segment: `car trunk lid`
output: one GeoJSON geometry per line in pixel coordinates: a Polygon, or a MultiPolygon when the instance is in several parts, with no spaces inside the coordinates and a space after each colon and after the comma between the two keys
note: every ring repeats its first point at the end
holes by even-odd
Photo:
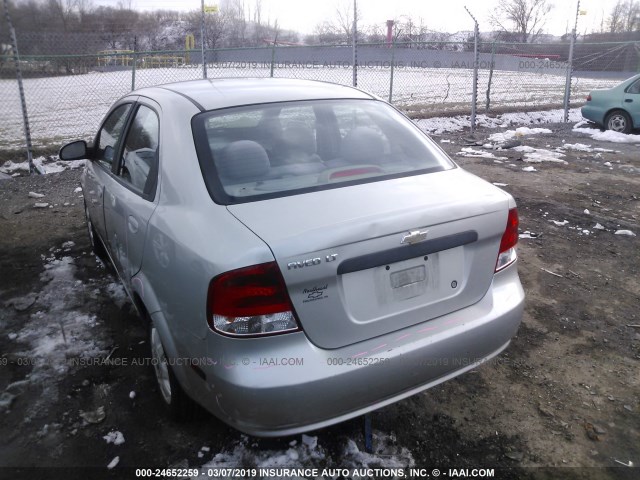
{"type": "Polygon", "coordinates": [[[228,206],[228,210],[269,245],[283,275],[292,302],[305,333],[312,342],[323,348],[337,348],[385,334],[438,317],[473,304],[483,297],[492,281],[500,240],[506,224],[509,198],[505,193],[460,168],[441,172],[370,183],[293,196],[228,206]]]}

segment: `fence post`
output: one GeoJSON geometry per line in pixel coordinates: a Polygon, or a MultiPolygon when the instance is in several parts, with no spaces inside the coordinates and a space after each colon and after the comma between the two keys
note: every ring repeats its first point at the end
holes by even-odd
{"type": "Polygon", "coordinates": [[[201,0],[201,51],[203,66],[203,79],[207,79],[207,68],[205,54],[206,54],[205,49],[205,19],[204,0],[201,0]]]}
{"type": "Polygon", "coordinates": [[[393,86],[394,78],[395,48],[395,39],[392,35],[391,44],[391,57],[390,78],[390,82],[388,102],[392,104],[393,86]]]}
{"type": "Polygon", "coordinates": [[[473,75],[472,98],[470,126],[472,135],[475,132],[476,122],[477,94],[478,74],[479,53],[478,49],[479,35],[479,24],[475,18],[465,5],[465,9],[474,21],[474,58],[473,75]]]}
{"type": "Polygon", "coordinates": [[[18,50],[17,39],[9,11],[8,0],[4,0],[4,6],[6,21],[9,29],[11,41],[12,54],[14,62],[16,78],[18,85],[23,118],[23,125],[27,149],[27,156],[30,175],[35,171],[33,160],[33,152],[31,134],[27,110],[26,99],[24,90],[18,50]]]}
{"type": "Polygon", "coordinates": [[[354,9],[353,16],[354,14],[352,30],[353,58],[353,76],[352,83],[354,87],[357,87],[357,0],[354,0],[354,9]]]}
{"type": "Polygon", "coordinates": [[[486,98],[485,111],[489,113],[490,105],[490,95],[492,79],[494,67],[495,45],[495,40],[492,44],[492,48],[490,62],[490,68],[489,72],[488,83],[486,93],[486,98]]]}
{"type": "Polygon", "coordinates": [[[274,73],[275,53],[275,41],[272,46],[271,56],[270,71],[270,78],[272,78],[274,77],[274,73]]]}
{"type": "Polygon", "coordinates": [[[565,87],[564,98],[564,122],[568,122],[569,114],[570,96],[572,76],[573,66],[573,56],[574,46],[576,34],[576,30],[574,28],[572,31],[570,43],[569,55],[567,67],[565,87]]]}
{"type": "Polygon", "coordinates": [[[270,77],[273,78],[274,76],[274,67],[275,63],[276,47],[278,34],[277,30],[274,37],[274,41],[272,47],[271,63],[270,68],[270,77]]]}
{"type": "Polygon", "coordinates": [[[136,73],[137,53],[137,36],[134,36],[134,44],[132,72],[132,82],[131,91],[135,90],[136,73]]]}
{"type": "Polygon", "coordinates": [[[569,118],[569,110],[571,89],[571,85],[573,70],[573,60],[574,48],[577,36],[578,19],[580,15],[580,0],[578,0],[576,7],[575,23],[571,34],[569,55],[565,87],[564,104],[564,122],[568,122],[569,118]]]}

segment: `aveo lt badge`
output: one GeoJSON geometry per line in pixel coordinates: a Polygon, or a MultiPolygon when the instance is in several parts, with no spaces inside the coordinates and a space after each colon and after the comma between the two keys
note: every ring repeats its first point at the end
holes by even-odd
{"type": "MultiPolygon", "coordinates": [[[[288,270],[304,268],[304,267],[315,266],[323,263],[323,259],[320,257],[317,257],[300,261],[289,262],[287,265],[288,270]]],[[[338,254],[332,254],[330,255],[326,255],[324,259],[324,263],[335,261],[337,258],[338,254]]]]}

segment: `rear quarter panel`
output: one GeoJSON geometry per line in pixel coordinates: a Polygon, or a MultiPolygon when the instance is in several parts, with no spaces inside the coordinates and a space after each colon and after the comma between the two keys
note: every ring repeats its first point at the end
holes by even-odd
{"type": "Polygon", "coordinates": [[[132,283],[134,289],[142,299],[150,315],[160,311],[167,326],[163,333],[171,335],[178,355],[192,357],[204,352],[203,341],[209,330],[206,320],[206,301],[209,282],[219,273],[243,266],[271,261],[273,257],[266,245],[229,213],[225,207],[214,203],[207,192],[197,158],[191,132],[190,120],[198,111],[191,103],[175,94],[167,92],[167,98],[157,98],[162,105],[161,132],[160,180],[158,206],[149,222],[145,243],[145,253],[140,273],[132,283]]]}

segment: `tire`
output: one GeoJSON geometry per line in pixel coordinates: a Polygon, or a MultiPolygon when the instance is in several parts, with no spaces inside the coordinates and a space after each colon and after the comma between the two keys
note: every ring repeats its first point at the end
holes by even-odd
{"type": "Polygon", "coordinates": [[[202,410],[191,398],[186,395],[176,378],[168,361],[165,352],[159,333],[152,321],[150,321],[149,338],[149,343],[151,351],[151,362],[162,400],[168,411],[169,415],[173,420],[182,421],[192,420],[200,417],[202,410]]]}
{"type": "Polygon", "coordinates": [[[626,134],[630,133],[632,129],[632,122],[630,117],[625,111],[619,110],[615,110],[607,115],[605,119],[605,127],[606,129],[626,134]]]}

